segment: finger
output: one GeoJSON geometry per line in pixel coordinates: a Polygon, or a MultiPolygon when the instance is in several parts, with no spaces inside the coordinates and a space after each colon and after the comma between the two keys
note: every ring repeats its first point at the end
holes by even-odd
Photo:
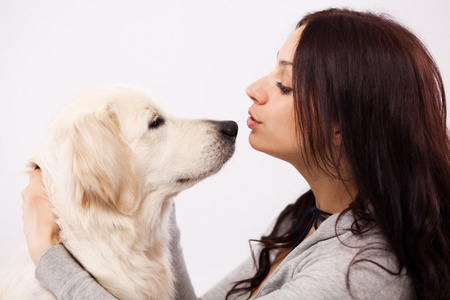
{"type": "Polygon", "coordinates": [[[22,192],[21,197],[22,195],[22,204],[28,197],[28,187],[30,186],[27,186],[22,192]]]}
{"type": "Polygon", "coordinates": [[[30,192],[32,195],[37,193],[41,193],[45,191],[45,186],[43,180],[42,173],[40,169],[38,169],[34,171],[33,172],[30,176],[30,181],[29,186],[30,192]]]}
{"type": "Polygon", "coordinates": [[[30,184],[26,186],[24,190],[22,192],[22,201],[21,205],[22,211],[23,213],[29,205],[30,200],[30,196],[31,182],[30,184]]]}
{"type": "Polygon", "coordinates": [[[31,181],[31,180],[42,179],[42,173],[41,169],[36,169],[30,174],[29,179],[30,177],[30,183],[31,181]]]}

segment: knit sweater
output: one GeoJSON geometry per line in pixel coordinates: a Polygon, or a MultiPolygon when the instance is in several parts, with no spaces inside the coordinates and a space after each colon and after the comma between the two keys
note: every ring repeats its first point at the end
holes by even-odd
{"type": "MultiPolygon", "coordinates": [[[[410,279],[404,271],[399,275],[392,275],[378,265],[397,272],[397,262],[394,256],[386,250],[385,242],[381,234],[375,228],[362,235],[354,235],[350,229],[353,219],[349,212],[338,219],[339,214],[335,214],[322,223],[315,232],[289,253],[251,299],[269,300],[312,299],[414,299],[414,294],[410,279]],[[352,261],[356,262],[349,268],[352,261]]],[[[76,261],[68,252],[62,244],[48,249],[39,260],[36,271],[36,277],[60,299],[93,299],[100,300],[115,299],[94,280],[76,261]]],[[[185,265],[182,252],[178,227],[174,224],[172,245],[174,269],[177,273],[176,289],[177,299],[190,300],[198,299],[207,300],[225,299],[225,295],[235,282],[253,276],[255,270],[252,259],[248,259],[200,298],[196,296],[185,265]]],[[[249,295],[233,295],[228,299],[239,300],[248,299],[249,295]]]]}

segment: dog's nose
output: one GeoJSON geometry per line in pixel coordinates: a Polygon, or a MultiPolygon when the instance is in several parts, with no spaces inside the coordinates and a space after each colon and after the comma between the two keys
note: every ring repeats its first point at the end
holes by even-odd
{"type": "Polygon", "coordinates": [[[219,122],[219,132],[227,136],[235,138],[237,136],[238,130],[238,126],[236,122],[232,121],[221,121],[223,122],[219,122]]]}

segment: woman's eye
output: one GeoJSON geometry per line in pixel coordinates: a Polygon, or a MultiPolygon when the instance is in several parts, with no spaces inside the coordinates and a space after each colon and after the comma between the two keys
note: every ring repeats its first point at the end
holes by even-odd
{"type": "Polygon", "coordinates": [[[292,92],[292,88],[289,88],[285,86],[280,82],[276,82],[277,87],[279,88],[282,94],[288,94],[292,92]]]}
{"type": "Polygon", "coordinates": [[[164,119],[162,118],[158,117],[156,118],[152,121],[149,123],[148,127],[149,129],[153,129],[157,128],[163,124],[164,124],[164,119]]]}

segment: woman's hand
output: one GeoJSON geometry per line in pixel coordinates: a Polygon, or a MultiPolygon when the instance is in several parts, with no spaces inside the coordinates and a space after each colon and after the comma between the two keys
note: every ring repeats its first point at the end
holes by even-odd
{"type": "Polygon", "coordinates": [[[36,265],[41,255],[49,248],[55,245],[59,244],[59,228],[56,222],[56,218],[52,210],[45,187],[43,183],[41,170],[37,168],[30,176],[30,183],[25,189],[22,194],[22,203],[24,230],[30,255],[36,265]]]}

